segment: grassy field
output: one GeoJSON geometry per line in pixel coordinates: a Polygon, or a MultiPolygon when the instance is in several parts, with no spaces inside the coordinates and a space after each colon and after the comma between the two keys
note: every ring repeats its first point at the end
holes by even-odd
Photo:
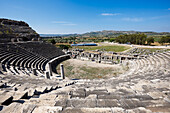
{"type": "Polygon", "coordinates": [[[103,46],[77,46],[72,48],[77,48],[87,50],[87,51],[92,50],[98,50],[96,49],[100,50],[111,51],[117,52],[121,52],[126,50],[130,48],[131,47],[126,46],[122,46],[112,45],[105,46],[107,45],[103,46]]]}

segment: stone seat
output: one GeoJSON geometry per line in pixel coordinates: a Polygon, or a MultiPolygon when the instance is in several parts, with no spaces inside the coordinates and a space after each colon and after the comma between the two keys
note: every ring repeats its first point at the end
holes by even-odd
{"type": "Polygon", "coordinates": [[[13,103],[6,107],[1,110],[3,111],[0,111],[0,113],[29,113],[33,111],[35,109],[36,105],[34,105],[26,104],[28,105],[24,104],[13,102],[13,103]]]}
{"type": "Polygon", "coordinates": [[[45,93],[47,91],[47,87],[45,85],[44,87],[40,87],[36,88],[36,94],[45,93]]]}
{"type": "Polygon", "coordinates": [[[11,95],[4,95],[0,94],[0,105],[9,105],[11,102],[12,104],[13,98],[11,95]]]}
{"type": "Polygon", "coordinates": [[[35,108],[32,113],[46,113],[48,112],[51,113],[49,112],[54,113],[61,113],[62,109],[62,107],[58,106],[39,106],[35,108]]]}
{"type": "Polygon", "coordinates": [[[4,95],[11,95],[13,97],[13,101],[14,100],[27,99],[28,97],[28,92],[23,92],[15,91],[11,91],[9,92],[1,94],[4,95]]]}
{"type": "Polygon", "coordinates": [[[23,104],[33,104],[39,106],[55,106],[56,102],[55,100],[44,99],[36,98],[32,98],[30,99],[23,104]]]}
{"type": "Polygon", "coordinates": [[[133,109],[127,109],[129,110],[125,109],[124,109],[120,107],[113,107],[109,108],[111,107],[97,108],[99,107],[91,108],[79,108],[69,107],[65,109],[64,109],[62,113],[151,113],[152,111],[148,109],[142,108],[144,107],[140,107],[133,109]]]}

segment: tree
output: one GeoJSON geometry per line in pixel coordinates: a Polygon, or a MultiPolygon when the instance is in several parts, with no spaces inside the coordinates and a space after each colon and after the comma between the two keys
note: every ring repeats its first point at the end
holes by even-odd
{"type": "Polygon", "coordinates": [[[114,42],[115,40],[115,38],[110,38],[109,40],[110,42],[114,42]]]}
{"type": "Polygon", "coordinates": [[[48,42],[52,44],[56,44],[56,41],[53,39],[48,39],[48,42]]]}
{"type": "Polygon", "coordinates": [[[147,37],[147,44],[150,45],[152,44],[150,43],[154,43],[154,38],[153,37],[149,37],[148,39],[147,37]]]}
{"type": "Polygon", "coordinates": [[[163,36],[163,38],[162,36],[158,42],[162,44],[165,43],[170,43],[170,37],[168,36],[163,36]]]}
{"type": "Polygon", "coordinates": [[[146,38],[147,36],[146,35],[142,33],[143,34],[132,34],[126,35],[128,34],[122,35],[118,35],[120,36],[116,37],[115,41],[121,43],[126,43],[137,44],[141,44],[139,45],[145,44],[146,38]]]}

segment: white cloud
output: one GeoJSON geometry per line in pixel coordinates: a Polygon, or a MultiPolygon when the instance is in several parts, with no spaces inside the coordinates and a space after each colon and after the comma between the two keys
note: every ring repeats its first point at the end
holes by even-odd
{"type": "Polygon", "coordinates": [[[69,23],[65,23],[67,24],[63,24],[61,25],[65,25],[72,26],[76,25],[78,24],[69,23]]]}
{"type": "Polygon", "coordinates": [[[170,8],[167,9],[170,10],[170,8]]]}
{"type": "Polygon", "coordinates": [[[127,17],[129,18],[124,18],[121,20],[134,22],[139,22],[145,20],[142,18],[131,18],[127,17]]]}
{"type": "Polygon", "coordinates": [[[120,13],[103,13],[100,15],[105,16],[113,16],[120,15],[120,13]]]}
{"type": "Polygon", "coordinates": [[[62,24],[68,23],[69,22],[61,21],[54,21],[51,23],[62,24]]]}
{"type": "Polygon", "coordinates": [[[73,26],[78,24],[70,23],[72,22],[60,21],[52,21],[52,23],[63,25],[73,26]]]}

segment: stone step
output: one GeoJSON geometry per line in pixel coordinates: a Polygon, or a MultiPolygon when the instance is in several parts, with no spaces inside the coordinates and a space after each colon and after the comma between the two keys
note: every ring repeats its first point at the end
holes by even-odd
{"type": "Polygon", "coordinates": [[[35,107],[35,109],[31,112],[34,113],[61,113],[62,109],[62,107],[58,106],[39,106],[35,107]]]}
{"type": "Polygon", "coordinates": [[[0,94],[0,105],[9,105],[11,102],[12,104],[13,98],[11,95],[6,95],[0,94]]]}
{"type": "Polygon", "coordinates": [[[13,100],[27,99],[28,97],[28,92],[23,92],[16,91],[12,91],[8,92],[5,92],[0,95],[6,95],[10,96],[10,94],[13,98],[13,100]]]}
{"type": "Polygon", "coordinates": [[[6,106],[6,107],[1,110],[3,111],[0,111],[0,113],[32,113],[36,106],[37,105],[29,104],[23,104],[14,102],[12,103],[8,106],[6,106]]]}
{"type": "Polygon", "coordinates": [[[127,110],[120,107],[114,107],[108,108],[110,107],[101,108],[95,107],[97,108],[77,108],[69,107],[65,109],[64,109],[62,113],[152,113],[152,111],[148,109],[146,109],[142,107],[137,108],[133,109],[129,109],[127,110]]]}

